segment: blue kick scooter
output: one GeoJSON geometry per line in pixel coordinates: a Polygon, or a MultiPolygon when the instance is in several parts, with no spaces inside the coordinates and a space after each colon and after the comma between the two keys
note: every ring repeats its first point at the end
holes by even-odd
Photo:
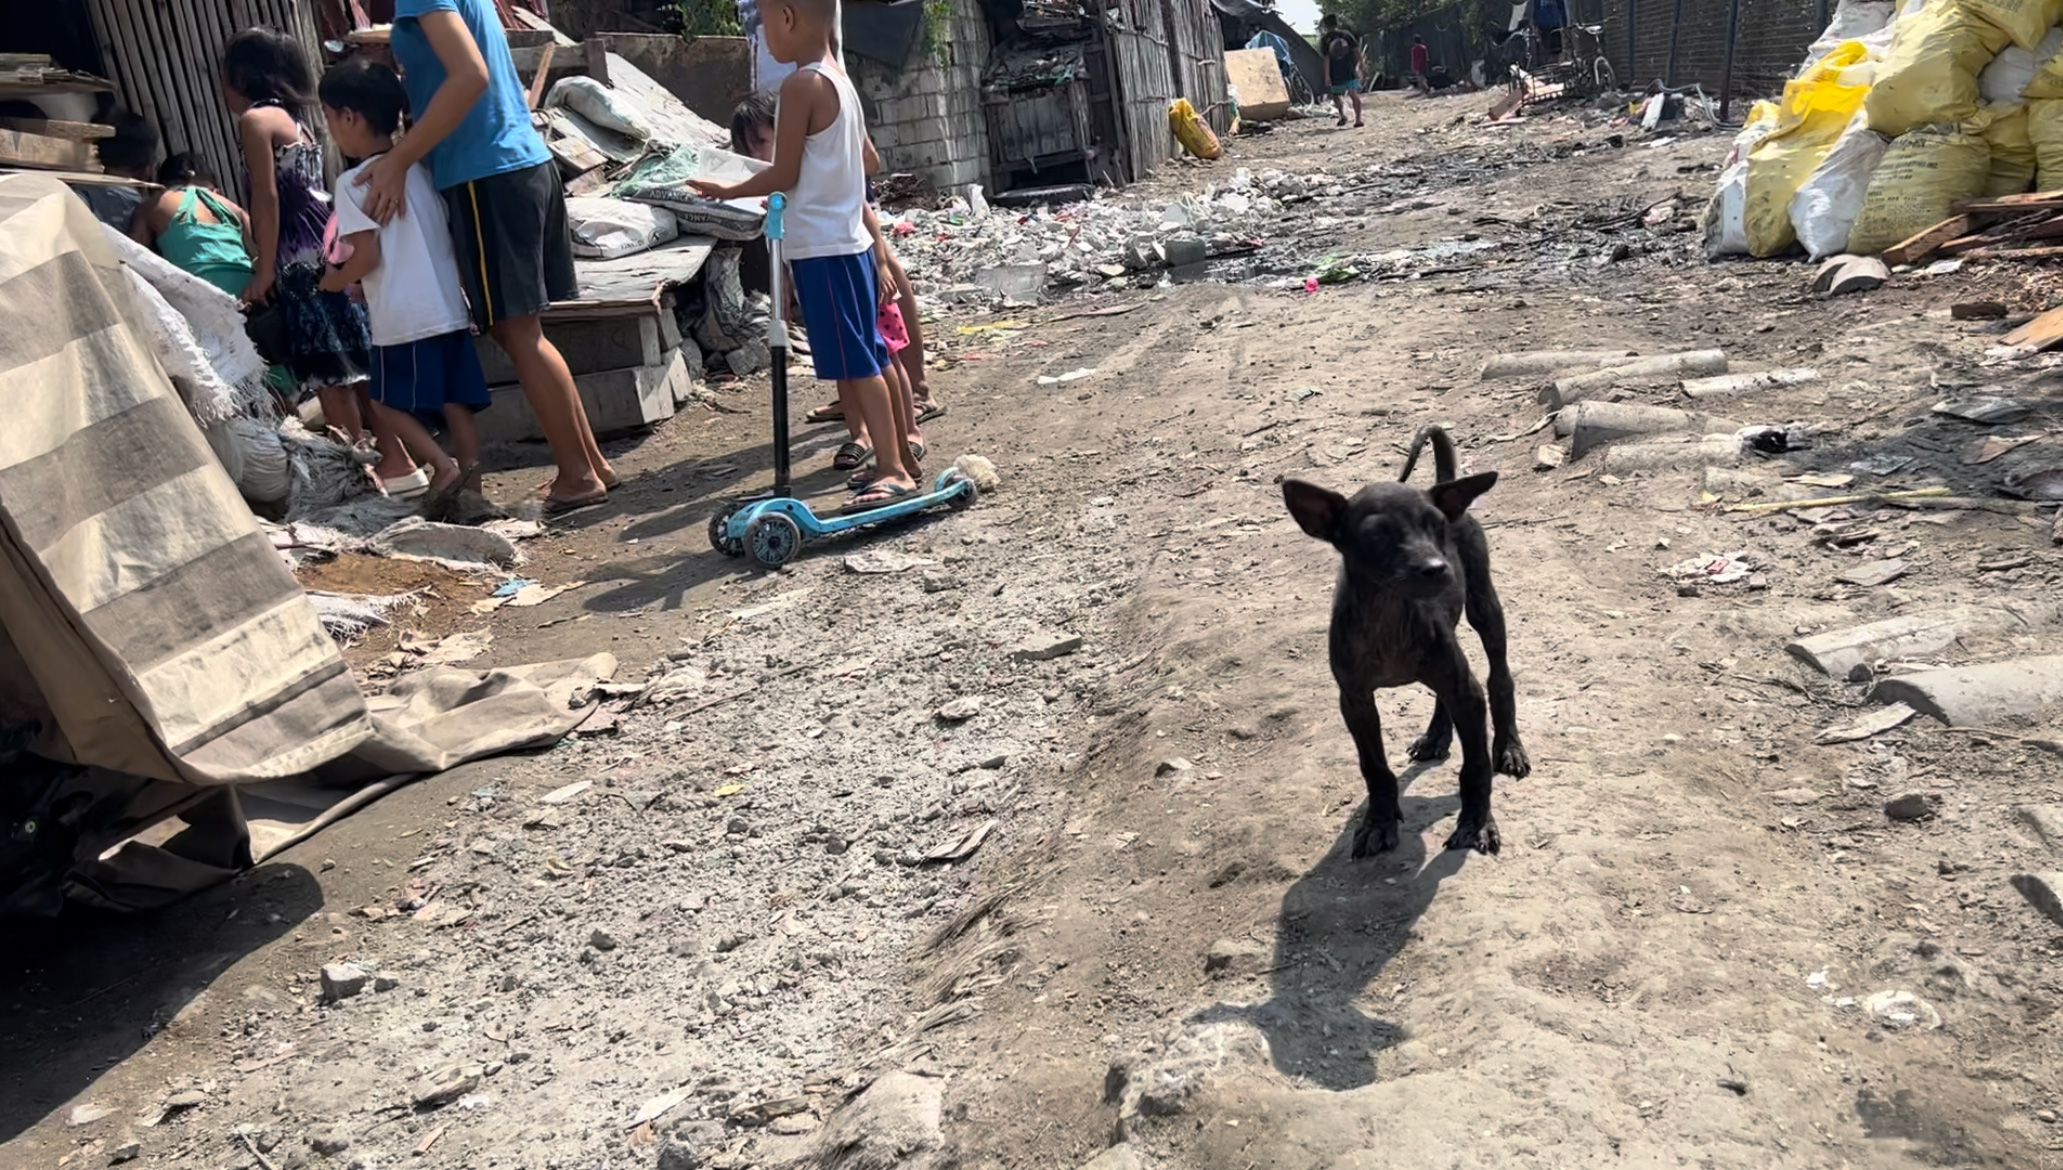
{"type": "Polygon", "coordinates": [[[915,493],[863,510],[840,513],[821,518],[792,494],[787,384],[788,336],[783,317],[786,305],[785,275],[781,253],[784,194],[770,195],[765,230],[770,259],[772,312],[769,317],[767,341],[772,357],[770,372],[773,430],[774,485],[769,495],[733,502],[709,519],[708,534],[712,547],[731,557],[749,556],[765,568],[779,567],[796,557],[806,543],[887,523],[943,505],[959,511],[974,505],[978,497],[975,483],[955,468],[939,474],[930,491],[915,493]]]}

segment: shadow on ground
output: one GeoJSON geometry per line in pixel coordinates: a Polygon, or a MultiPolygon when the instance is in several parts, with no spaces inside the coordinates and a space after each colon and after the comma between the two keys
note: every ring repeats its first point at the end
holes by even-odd
{"type": "Polygon", "coordinates": [[[121,916],[69,908],[57,919],[0,923],[9,944],[0,956],[0,1004],[7,1020],[0,1050],[0,1144],[17,1137],[91,1087],[107,1070],[134,1054],[199,998],[232,966],[298,926],[323,905],[316,877],[297,865],[267,864],[151,915],[121,916]]]}
{"type": "MultiPolygon", "coordinates": [[[[1431,852],[1423,830],[1459,812],[1457,796],[1423,798],[1406,795],[1402,798],[1403,834],[1396,851],[1358,862],[1351,857],[1353,838],[1367,808],[1358,809],[1326,854],[1288,890],[1280,907],[1268,1000],[1254,1005],[1218,1005],[1197,1015],[1199,1022],[1240,1020],[1254,1025],[1267,1037],[1276,1069],[1309,1084],[1341,1092],[1376,1081],[1376,1054],[1407,1038],[1395,1023],[1370,1015],[1359,1005],[1410,937],[1413,926],[1431,905],[1442,882],[1460,871],[1468,854],[1458,851],[1431,852]]],[[[1400,785],[1407,786],[1432,765],[1417,764],[1401,776],[1400,785]]]]}

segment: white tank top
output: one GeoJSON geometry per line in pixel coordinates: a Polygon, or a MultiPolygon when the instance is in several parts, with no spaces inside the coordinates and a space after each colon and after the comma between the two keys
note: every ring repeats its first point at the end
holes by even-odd
{"type": "Polygon", "coordinates": [[[839,110],[832,124],[805,139],[802,161],[785,215],[784,255],[791,260],[856,254],[872,249],[872,239],[865,226],[864,120],[856,92],[844,72],[818,64],[805,66],[831,82],[839,98],[839,110]]]}

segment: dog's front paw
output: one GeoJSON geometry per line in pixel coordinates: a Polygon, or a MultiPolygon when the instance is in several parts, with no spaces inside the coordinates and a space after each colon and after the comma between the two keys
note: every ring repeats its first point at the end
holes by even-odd
{"type": "Polygon", "coordinates": [[[1514,779],[1524,779],[1530,774],[1531,768],[1529,756],[1519,741],[1514,738],[1494,745],[1493,750],[1496,772],[1514,779]]]}
{"type": "Polygon", "coordinates": [[[1373,855],[1394,850],[1400,842],[1400,819],[1394,817],[1381,822],[1371,813],[1363,821],[1355,836],[1351,855],[1354,860],[1361,860],[1373,855]]]}
{"type": "Polygon", "coordinates": [[[1473,825],[1465,821],[1460,824],[1444,845],[1447,850],[1472,850],[1489,855],[1497,855],[1501,848],[1501,838],[1493,817],[1486,817],[1480,825],[1473,825]]]}
{"type": "Polygon", "coordinates": [[[1443,760],[1449,758],[1452,738],[1451,733],[1435,738],[1431,733],[1420,737],[1411,744],[1408,750],[1408,758],[1419,762],[1443,760]]]}

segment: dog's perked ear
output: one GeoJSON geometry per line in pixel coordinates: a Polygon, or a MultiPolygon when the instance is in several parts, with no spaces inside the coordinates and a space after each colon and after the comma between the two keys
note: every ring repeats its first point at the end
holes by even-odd
{"type": "Polygon", "coordinates": [[[1334,541],[1338,533],[1339,520],[1347,504],[1346,498],[1335,492],[1298,480],[1286,479],[1281,483],[1285,505],[1302,530],[1312,537],[1329,542],[1334,541]]]}
{"type": "Polygon", "coordinates": [[[1461,519],[1476,498],[1488,491],[1498,480],[1498,472],[1490,471],[1436,484],[1427,490],[1432,503],[1451,521],[1461,519]]]}

